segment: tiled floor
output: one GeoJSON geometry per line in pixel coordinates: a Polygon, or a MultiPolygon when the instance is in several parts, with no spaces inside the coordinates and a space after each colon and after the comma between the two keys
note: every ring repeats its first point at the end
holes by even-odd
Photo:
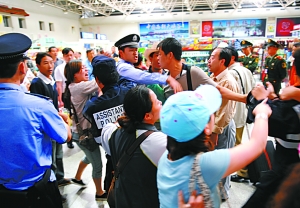
{"type": "MultiPolygon", "coordinates": [[[[105,208],[109,208],[107,202],[95,202],[95,188],[91,176],[92,168],[90,164],[83,174],[82,180],[87,184],[86,188],[73,184],[68,185],[60,188],[62,194],[67,197],[67,201],[64,204],[64,208],[94,208],[98,207],[105,208]]],[[[253,185],[249,183],[237,183],[231,182],[231,188],[230,193],[229,204],[226,202],[222,203],[221,208],[240,208],[244,204],[255,189],[253,185]]],[[[63,145],[64,151],[64,157],[65,177],[68,178],[74,177],[80,160],[83,156],[83,152],[74,143],[75,147],[74,149],[69,149],[66,144],[63,145]]],[[[101,147],[102,159],[104,165],[106,161],[103,149],[101,147]]],[[[105,164],[103,167],[103,177],[105,174],[105,164]]],[[[243,138],[248,138],[245,131],[243,138]]],[[[251,131],[251,125],[250,128],[251,131]]]]}

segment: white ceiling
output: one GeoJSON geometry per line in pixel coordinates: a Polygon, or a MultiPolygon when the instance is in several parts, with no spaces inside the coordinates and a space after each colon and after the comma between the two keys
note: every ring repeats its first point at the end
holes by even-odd
{"type": "Polygon", "coordinates": [[[259,9],[282,8],[280,9],[299,7],[300,5],[300,0],[31,0],[37,2],[38,2],[46,6],[52,6],[63,10],[67,12],[75,13],[84,18],[95,17],[95,16],[106,17],[136,15],[141,16],[145,15],[147,16],[154,15],[165,15],[177,13],[191,13],[195,12],[199,14],[199,12],[214,12],[218,13],[220,11],[229,10],[259,9]]]}
{"type": "Polygon", "coordinates": [[[157,14],[135,14],[127,16],[125,15],[114,16],[104,17],[96,17],[86,18],[80,19],[80,23],[84,26],[85,25],[113,24],[130,23],[148,23],[155,22],[178,21],[194,21],[217,20],[235,19],[250,18],[265,18],[272,17],[269,22],[275,21],[275,17],[300,17],[300,7],[295,8],[285,8],[287,9],[279,8],[274,8],[270,9],[266,8],[246,9],[241,9],[233,10],[235,9],[221,10],[217,10],[214,14],[212,11],[194,12],[188,12],[157,14]]]}

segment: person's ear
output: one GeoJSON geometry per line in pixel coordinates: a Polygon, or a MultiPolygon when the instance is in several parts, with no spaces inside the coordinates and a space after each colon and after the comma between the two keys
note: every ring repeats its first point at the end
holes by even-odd
{"type": "Polygon", "coordinates": [[[168,58],[171,59],[173,58],[171,57],[175,57],[174,56],[173,52],[169,52],[168,54],[168,58]]]}
{"type": "Polygon", "coordinates": [[[205,135],[211,135],[212,132],[209,126],[209,123],[205,126],[204,131],[205,135]]]}
{"type": "Polygon", "coordinates": [[[122,56],[123,56],[124,52],[123,50],[119,50],[119,55],[122,56]]]}
{"type": "Polygon", "coordinates": [[[149,112],[150,113],[146,113],[144,117],[144,121],[150,121],[153,117],[153,115],[149,112]]]}
{"type": "Polygon", "coordinates": [[[25,75],[24,74],[26,75],[27,71],[27,67],[26,67],[24,62],[22,61],[21,61],[18,66],[18,69],[21,75],[25,75]]]}
{"type": "Polygon", "coordinates": [[[149,55],[149,60],[151,63],[152,64],[153,57],[150,57],[149,55]]]}
{"type": "Polygon", "coordinates": [[[222,65],[225,65],[225,59],[222,59],[220,60],[222,65]]]}

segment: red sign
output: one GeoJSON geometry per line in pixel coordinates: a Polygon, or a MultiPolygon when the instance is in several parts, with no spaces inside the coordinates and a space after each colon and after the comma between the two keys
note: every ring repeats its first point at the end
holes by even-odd
{"type": "Polygon", "coordinates": [[[277,37],[284,36],[292,36],[291,31],[294,30],[294,25],[298,25],[300,22],[300,18],[277,18],[277,22],[276,35],[277,37]]]}
{"type": "Polygon", "coordinates": [[[212,37],[213,35],[213,25],[212,23],[214,22],[210,21],[203,21],[202,24],[202,37],[212,37]]]}

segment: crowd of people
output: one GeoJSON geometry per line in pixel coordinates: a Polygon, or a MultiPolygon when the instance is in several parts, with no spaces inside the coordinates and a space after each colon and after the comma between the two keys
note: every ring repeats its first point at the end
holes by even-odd
{"type": "Polygon", "coordinates": [[[114,203],[109,203],[111,208],[136,207],[218,207],[230,197],[230,181],[240,182],[249,178],[245,167],[261,155],[266,146],[268,135],[276,139],[275,160],[271,170],[261,178],[254,193],[242,207],[298,207],[300,202],[297,196],[298,187],[291,182],[298,183],[299,172],[300,112],[300,55],[299,44],[295,43],[293,50],[293,60],[290,85],[279,92],[281,87],[280,83],[286,76],[286,62],[275,53],[280,45],[271,39],[266,46],[270,56],[266,61],[267,77],[264,84],[255,84],[252,72],[253,63],[256,59],[247,48],[252,44],[246,40],[241,43],[245,56],[240,58],[236,49],[225,45],[214,49],[208,61],[210,76],[196,66],[189,66],[182,62],[182,47],[179,41],[174,38],[167,38],[147,49],[143,55],[150,61],[149,69],[141,65],[142,56],[138,54],[138,45],[140,38],[137,34],[132,34],[119,39],[112,48],[112,54],[103,51],[98,54],[92,49],[86,49],[86,60],[74,59],[75,53],[70,47],[62,50],[63,60],[57,57],[57,47],[50,47],[48,51],[37,53],[35,61],[39,71],[31,82],[28,93],[21,87],[28,70],[26,63],[28,59],[24,53],[31,47],[31,40],[25,35],[18,33],[0,35],[0,117],[2,122],[0,148],[1,159],[0,186],[1,207],[61,207],[65,199],[61,196],[58,187],[72,183],[82,186],[86,185],[81,176],[88,164],[92,164],[92,176],[96,191],[94,200],[106,200],[112,183],[115,188],[110,190],[115,196],[114,203]],[[67,142],[70,149],[75,142],[85,155],[79,163],[77,171],[71,179],[65,178],[64,172],[62,144],[67,142]],[[243,132],[246,127],[246,121],[254,124],[249,140],[242,143],[243,132]],[[106,174],[102,175],[101,147],[106,151],[106,174]],[[143,139],[124,164],[124,159],[138,139],[143,139]],[[96,144],[81,142],[91,137],[96,144]],[[61,108],[67,109],[69,113],[65,114],[61,108]]]}

